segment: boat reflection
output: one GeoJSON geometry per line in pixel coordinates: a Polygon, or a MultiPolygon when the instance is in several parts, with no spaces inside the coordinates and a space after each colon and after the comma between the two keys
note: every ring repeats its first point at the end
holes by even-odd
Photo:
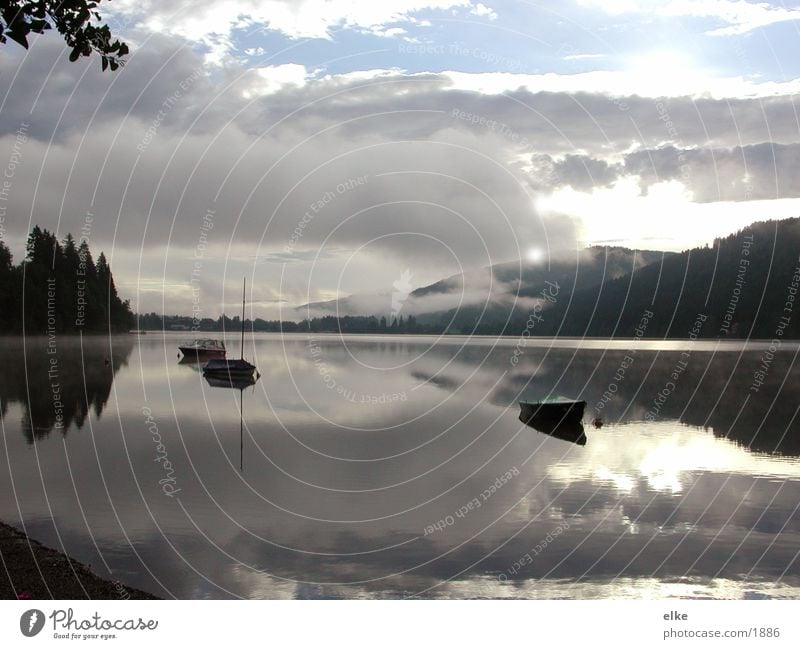
{"type": "Polygon", "coordinates": [[[202,370],[202,366],[206,363],[206,359],[201,359],[196,356],[181,356],[178,361],[178,365],[190,366],[198,371],[202,370]]]}
{"type": "Polygon", "coordinates": [[[204,375],[204,378],[210,387],[221,388],[236,389],[242,391],[247,388],[255,385],[258,380],[258,377],[249,376],[247,377],[228,377],[204,375]]]}
{"type": "Polygon", "coordinates": [[[259,377],[248,376],[236,377],[228,376],[224,377],[220,376],[211,376],[204,373],[204,378],[210,387],[226,389],[234,389],[239,390],[240,394],[239,402],[240,410],[240,450],[240,472],[243,472],[243,392],[246,388],[254,386],[259,377]]]}

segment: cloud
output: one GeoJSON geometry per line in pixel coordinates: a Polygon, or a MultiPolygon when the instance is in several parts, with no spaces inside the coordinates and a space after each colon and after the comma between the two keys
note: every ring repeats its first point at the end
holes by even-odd
{"type": "Polygon", "coordinates": [[[687,70],[685,62],[653,59],[651,65],[645,65],[629,70],[599,70],[569,74],[548,73],[538,74],[523,74],[512,72],[494,72],[476,73],[449,71],[443,73],[451,80],[454,88],[474,91],[486,94],[500,94],[525,88],[532,92],[595,93],[620,97],[636,96],[654,99],[668,97],[692,97],[721,99],[796,95],[800,90],[800,81],[793,80],[781,82],[755,81],[739,77],[712,77],[687,70]]]}
{"type": "Polygon", "coordinates": [[[608,57],[606,54],[598,53],[585,53],[581,54],[572,54],[564,56],[563,60],[567,61],[576,60],[580,60],[599,59],[608,57]]]}
{"type": "Polygon", "coordinates": [[[625,173],[639,175],[643,189],[660,180],[679,179],[693,192],[694,200],[700,202],[763,200],[800,197],[800,180],[794,172],[800,163],[800,144],[778,144],[769,142],[726,148],[694,148],[686,150],[668,146],[653,150],[635,152],[625,157],[625,173]]]}
{"type": "Polygon", "coordinates": [[[470,11],[471,14],[474,15],[487,18],[490,20],[496,20],[498,16],[497,12],[492,8],[487,6],[479,2],[473,6],[473,7],[470,11]]]}
{"type": "Polygon", "coordinates": [[[637,14],[664,17],[684,17],[714,19],[725,24],[725,26],[707,30],[707,34],[717,36],[743,34],[765,26],[800,19],[800,10],[763,2],[751,2],[741,0],[579,0],[580,5],[596,8],[610,14],[637,14]]]}
{"type": "Polygon", "coordinates": [[[298,251],[292,250],[282,251],[255,256],[255,261],[257,264],[266,263],[285,264],[290,263],[299,263],[328,260],[351,254],[353,251],[349,249],[341,249],[329,248],[325,250],[302,250],[298,251]]]}
{"type": "MultiPolygon", "coordinates": [[[[427,10],[442,10],[471,7],[469,0],[392,0],[377,2],[366,0],[197,0],[165,3],[154,0],[116,0],[110,8],[111,14],[135,23],[146,32],[176,36],[206,46],[208,53],[208,61],[219,64],[234,51],[233,34],[236,30],[254,31],[266,29],[276,31],[294,39],[307,38],[330,39],[334,30],[340,28],[352,29],[384,36],[399,36],[404,34],[398,24],[414,22],[415,14],[427,10]]],[[[480,11],[480,4],[472,11],[480,11]]]]}
{"type": "MultiPolygon", "coordinates": [[[[164,278],[164,301],[173,311],[186,307],[193,259],[200,254],[203,270],[201,282],[208,311],[227,303],[221,279],[257,271],[264,293],[252,297],[267,302],[284,290],[301,304],[323,296],[358,290],[369,280],[391,286],[397,272],[393,265],[424,266],[417,274],[430,282],[465,265],[483,265],[517,255],[515,242],[539,237],[550,226],[534,216],[524,177],[507,166],[506,140],[455,126],[426,93],[447,80],[397,76],[366,79],[329,78],[308,86],[283,83],[264,98],[259,71],[230,70],[214,84],[207,77],[193,78],[200,56],[161,39],[152,42],[146,56],[136,56],[112,82],[91,69],[60,62],[56,45],[35,48],[35,66],[55,65],[54,86],[37,87],[33,77],[22,75],[2,120],[2,150],[12,145],[20,121],[29,119],[31,138],[26,142],[9,203],[16,217],[7,222],[8,235],[19,245],[29,228],[28,215],[60,235],[80,230],[88,213],[96,215],[91,236],[93,247],[110,255],[121,286],[140,285],[127,278],[164,278]],[[76,110],[62,90],[62,76],[93,90],[80,93],[76,110]],[[281,265],[256,263],[291,259],[301,268],[283,282],[281,265]],[[210,212],[214,228],[205,234],[201,228],[210,212]],[[387,268],[384,276],[374,269],[379,260],[387,268]],[[295,233],[306,214],[308,221],[300,234],[295,233]],[[122,94],[105,101],[113,92],[117,83],[122,94]],[[37,107],[30,113],[30,101],[38,95],[37,107]],[[160,65],[172,56],[172,66],[160,65]]],[[[162,310],[147,293],[136,307],[162,310]]],[[[13,76],[15,61],[4,60],[0,65],[13,76]]]]}
{"type": "Polygon", "coordinates": [[[343,296],[337,299],[304,305],[297,310],[301,317],[337,314],[342,315],[385,315],[391,322],[390,313],[403,315],[438,312],[470,305],[488,305],[497,301],[510,302],[508,293],[512,286],[492,276],[488,268],[471,269],[436,284],[440,290],[412,290],[420,288],[416,281],[414,286],[404,287],[403,291],[396,291],[404,279],[402,270],[386,292],[374,294],[366,293],[343,296]]]}
{"type": "Polygon", "coordinates": [[[670,181],[680,181],[692,195],[693,200],[700,203],[723,201],[740,201],[800,198],[800,180],[794,171],[800,164],[800,144],[779,144],[772,141],[733,147],[700,147],[681,148],[671,144],[654,148],[643,148],[623,155],[617,163],[587,155],[568,154],[558,158],[548,155],[537,155],[533,157],[531,176],[535,188],[545,190],[568,186],[576,190],[586,192],[598,187],[609,187],[622,178],[635,178],[644,196],[653,185],[670,181]]]}
{"type": "Polygon", "coordinates": [[[547,154],[533,155],[531,171],[531,183],[538,189],[550,189],[558,187],[569,186],[580,191],[587,191],[595,187],[603,187],[612,184],[620,177],[620,165],[612,163],[586,155],[574,154],[567,154],[558,160],[547,154]]]}
{"type": "Polygon", "coordinates": [[[248,71],[247,75],[253,75],[258,78],[250,82],[242,94],[245,99],[250,99],[254,96],[272,94],[283,88],[290,86],[300,87],[304,85],[311,75],[302,64],[288,64],[258,67],[248,71]]]}

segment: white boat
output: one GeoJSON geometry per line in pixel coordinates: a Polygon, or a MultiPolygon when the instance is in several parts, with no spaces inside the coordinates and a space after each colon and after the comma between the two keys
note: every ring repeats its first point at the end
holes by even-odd
{"type": "Polygon", "coordinates": [[[215,339],[197,339],[183,343],[179,345],[179,350],[185,357],[194,358],[202,357],[207,358],[212,357],[216,358],[220,357],[224,358],[226,354],[226,349],[223,341],[215,339]]]}

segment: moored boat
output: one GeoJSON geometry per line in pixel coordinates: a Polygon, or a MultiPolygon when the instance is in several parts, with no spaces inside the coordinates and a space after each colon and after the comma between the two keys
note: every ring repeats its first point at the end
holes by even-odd
{"type": "Polygon", "coordinates": [[[211,358],[203,367],[203,372],[205,377],[215,377],[230,381],[252,377],[256,372],[256,366],[245,360],[243,356],[244,348],[245,310],[245,283],[243,279],[242,319],[241,317],[241,346],[240,359],[211,358]]]}
{"type": "Polygon", "coordinates": [[[252,377],[256,369],[254,365],[243,359],[221,359],[215,358],[208,361],[203,367],[203,374],[207,377],[217,377],[231,380],[252,377]]]}
{"type": "Polygon", "coordinates": [[[536,402],[521,401],[519,418],[522,422],[538,431],[550,436],[582,446],[586,444],[587,440],[582,423],[583,414],[586,403],[585,401],[573,401],[561,398],[536,402]]]}
{"type": "Polygon", "coordinates": [[[179,350],[185,357],[194,358],[212,358],[225,357],[226,353],[224,342],[214,339],[196,339],[192,341],[183,343],[179,345],[179,350]]]}
{"type": "Polygon", "coordinates": [[[582,422],[586,401],[570,400],[559,397],[554,399],[549,399],[537,402],[520,401],[520,420],[526,423],[533,419],[551,422],[555,424],[578,424],[582,422]]]}

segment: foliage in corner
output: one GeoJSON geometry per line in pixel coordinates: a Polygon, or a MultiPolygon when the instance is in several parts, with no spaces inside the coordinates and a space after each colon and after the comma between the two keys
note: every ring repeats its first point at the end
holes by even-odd
{"type": "Polygon", "coordinates": [[[115,39],[112,43],[112,35],[108,25],[102,24],[100,15],[96,10],[99,2],[82,0],[0,0],[0,43],[6,43],[9,38],[28,49],[28,34],[33,33],[40,34],[55,27],[71,50],[69,57],[70,61],[75,61],[82,56],[89,56],[94,52],[101,56],[102,69],[115,70],[124,63],[124,58],[129,52],[128,45],[115,39]]]}

